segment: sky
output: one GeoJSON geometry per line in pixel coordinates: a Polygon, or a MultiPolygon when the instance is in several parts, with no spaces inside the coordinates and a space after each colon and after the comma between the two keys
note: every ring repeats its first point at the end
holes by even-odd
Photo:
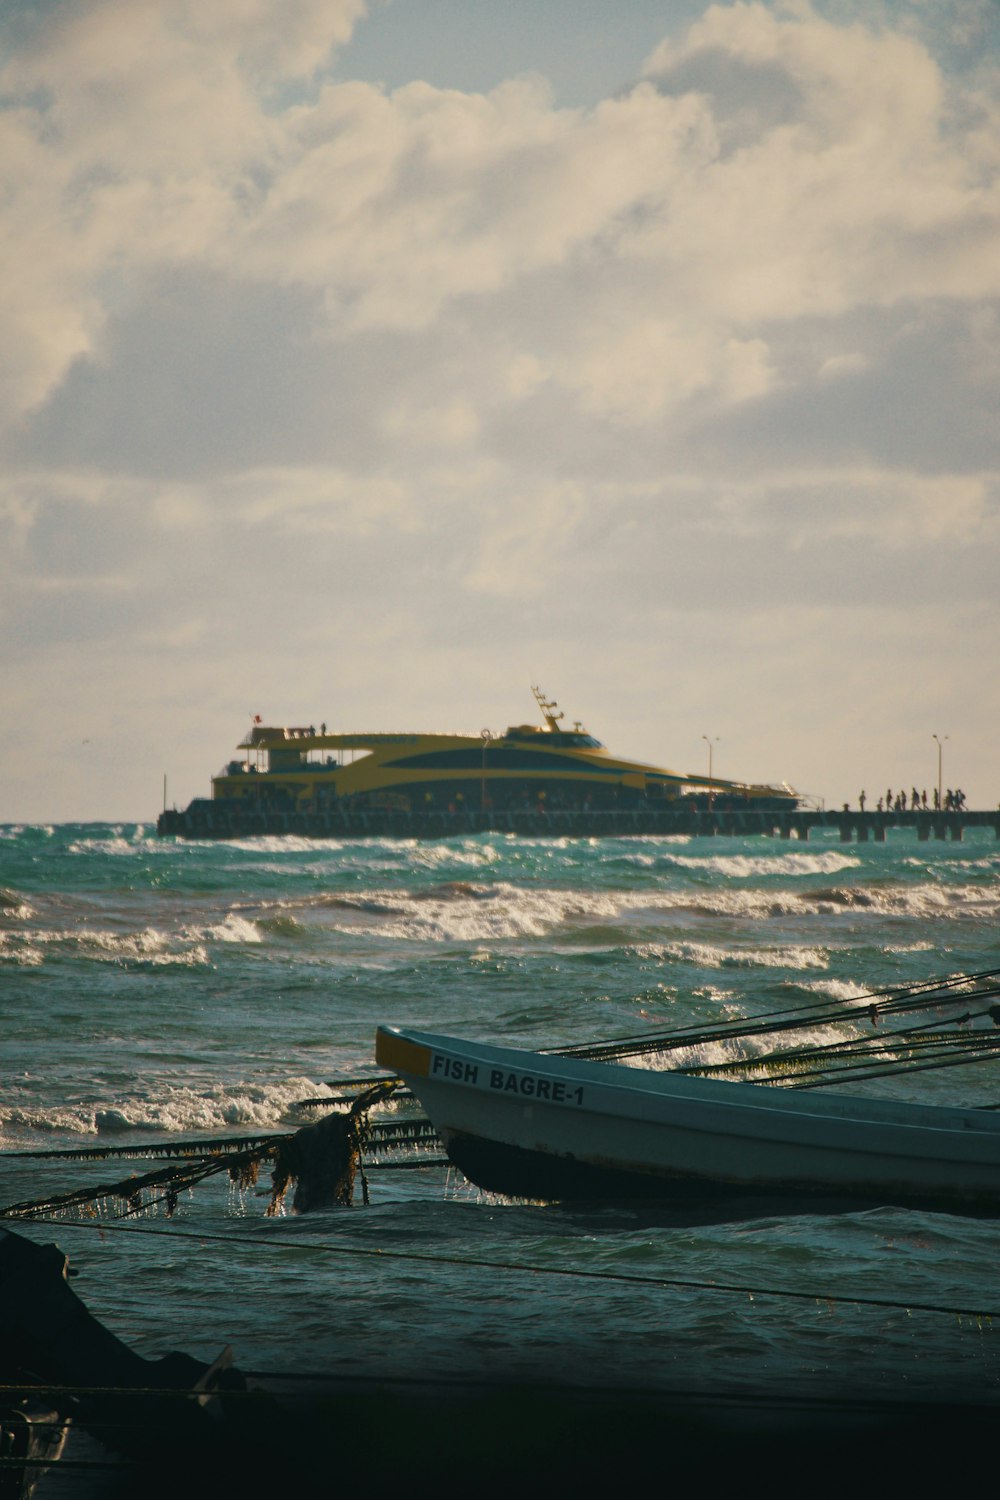
{"type": "Polygon", "coordinates": [[[5,0],[0,30],[0,823],[154,819],[161,806],[204,794],[251,722],[327,725],[343,732],[502,729],[534,718],[533,683],[617,754],[703,774],[710,739],[717,776],[788,784],[831,805],[936,782],[940,739],[944,780],[981,808],[1000,802],[1000,481],[1000,3],[986,0],[315,0],[5,0]]]}

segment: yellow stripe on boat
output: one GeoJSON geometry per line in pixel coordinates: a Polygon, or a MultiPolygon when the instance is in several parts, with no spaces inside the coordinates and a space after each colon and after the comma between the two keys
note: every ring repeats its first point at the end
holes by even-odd
{"type": "Polygon", "coordinates": [[[376,1033],[375,1052],[376,1062],[381,1066],[402,1074],[424,1077],[429,1074],[432,1054],[430,1049],[407,1039],[396,1033],[379,1028],[376,1033]]]}

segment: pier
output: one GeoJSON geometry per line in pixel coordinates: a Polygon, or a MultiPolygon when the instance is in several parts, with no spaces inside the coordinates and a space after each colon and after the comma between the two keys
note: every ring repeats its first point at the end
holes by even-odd
{"type": "Polygon", "coordinates": [[[318,811],[289,808],[250,808],[198,798],[187,809],[163,811],[157,822],[158,834],[193,839],[232,839],[270,835],[294,835],[313,838],[345,838],[384,837],[437,840],[487,832],[536,838],[665,837],[743,837],[752,835],[807,841],[814,830],[837,829],[841,843],[885,842],[889,829],[914,829],[918,841],[962,841],[966,829],[986,827],[1000,840],[1000,811],[939,811],[924,809],[893,811],[859,811],[811,808],[697,810],[644,807],[598,810],[563,808],[540,810],[473,808],[423,810],[335,805],[318,811]]]}

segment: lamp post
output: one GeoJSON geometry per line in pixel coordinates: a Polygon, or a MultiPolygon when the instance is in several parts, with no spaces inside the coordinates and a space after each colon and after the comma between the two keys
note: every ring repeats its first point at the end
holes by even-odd
{"type": "Polygon", "coordinates": [[[949,736],[939,737],[935,732],[931,737],[937,742],[938,750],[938,810],[943,810],[942,791],[942,763],[943,741],[949,740],[949,736]]]}
{"type": "Polygon", "coordinates": [[[719,743],[718,737],[711,738],[706,735],[701,735],[702,739],[705,740],[708,746],[708,777],[711,781],[713,777],[713,743],[719,743]]]}
{"type": "Polygon", "coordinates": [[[486,794],[486,762],[487,750],[492,737],[491,731],[487,728],[483,728],[481,732],[482,750],[481,802],[481,811],[485,816],[487,803],[486,794]]]}

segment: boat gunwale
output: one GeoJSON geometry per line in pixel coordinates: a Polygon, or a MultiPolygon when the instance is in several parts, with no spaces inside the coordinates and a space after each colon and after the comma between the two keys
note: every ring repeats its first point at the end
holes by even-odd
{"type": "MultiPolygon", "coordinates": [[[[716,1078],[705,1079],[669,1070],[652,1070],[466,1040],[404,1027],[378,1026],[378,1033],[388,1038],[390,1049],[397,1039],[459,1061],[488,1063],[508,1070],[592,1085],[609,1099],[616,1093],[742,1113],[748,1120],[772,1115],[816,1122],[836,1121],[855,1126],[872,1125],[937,1134],[941,1139],[988,1142],[1000,1136],[1000,1115],[970,1106],[918,1104],[854,1094],[837,1094],[716,1078]]],[[[503,1096],[454,1076],[434,1077],[427,1073],[428,1084],[450,1090],[462,1089],[496,1099],[503,1096]]],[[[548,1100],[518,1095],[520,1102],[542,1108],[556,1108],[548,1100]]],[[[599,1110],[589,1103],[583,1113],[619,1115],[621,1110],[599,1110]]],[[[422,1076],[406,1069],[412,1078],[422,1076]]]]}

